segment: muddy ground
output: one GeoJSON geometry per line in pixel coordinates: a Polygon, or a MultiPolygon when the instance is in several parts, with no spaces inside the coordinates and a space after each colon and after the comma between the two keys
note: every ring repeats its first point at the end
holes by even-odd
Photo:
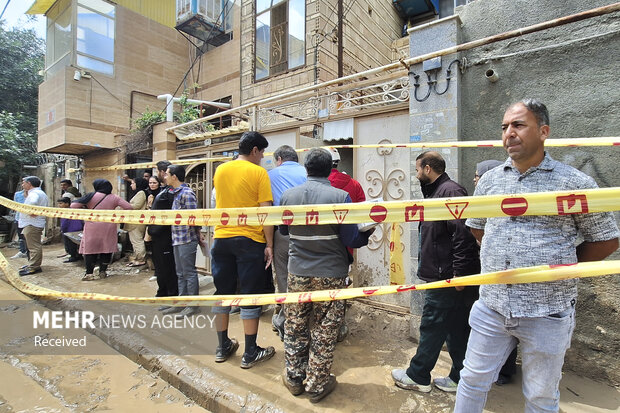
{"type": "MultiPolygon", "coordinates": [[[[316,406],[309,403],[307,396],[292,397],[281,384],[281,373],[284,366],[282,344],[270,328],[271,310],[263,314],[258,340],[259,345],[273,345],[277,351],[273,359],[250,370],[239,369],[240,351],[226,363],[215,364],[212,355],[215,344],[212,331],[199,332],[204,338],[204,353],[184,356],[156,354],[146,357],[142,352],[158,343],[146,333],[139,337],[130,337],[116,332],[94,331],[105,342],[113,344],[123,354],[80,356],[4,356],[0,365],[0,394],[6,402],[0,406],[15,406],[12,411],[36,411],[41,406],[68,411],[125,411],[140,408],[139,401],[153,403],[150,411],[172,411],[176,408],[193,411],[201,406],[211,411],[316,412],[451,412],[455,396],[435,389],[428,395],[397,389],[390,378],[390,369],[405,366],[415,351],[416,343],[409,339],[409,320],[407,316],[383,311],[352,299],[346,316],[352,333],[337,347],[333,370],[340,382],[334,393],[316,406]],[[26,378],[28,385],[18,386],[9,373],[26,378]],[[40,394],[40,401],[30,396],[40,394]],[[128,357],[142,365],[132,363],[128,357]]],[[[147,269],[128,269],[121,260],[112,266],[107,279],[93,282],[80,282],[84,270],[79,264],[64,264],[56,255],[63,250],[59,244],[44,247],[43,273],[23,277],[25,281],[62,291],[88,291],[133,296],[154,295],[156,284],[148,279],[153,272],[147,269]]],[[[561,412],[612,412],[620,410],[620,392],[617,388],[583,378],[568,371],[561,382],[561,412]]],[[[485,412],[509,413],[524,411],[519,374],[515,383],[491,389],[485,412]]],[[[432,376],[441,377],[449,372],[449,356],[443,352],[432,376]]],[[[238,317],[231,316],[230,334],[243,342],[243,334],[238,317]]],[[[201,294],[210,294],[212,290],[208,277],[202,277],[201,294]]],[[[149,314],[158,312],[154,307],[140,307],[132,311],[149,314]]],[[[14,255],[15,249],[0,249],[5,256],[14,255]]],[[[15,268],[25,260],[10,260],[15,268]]],[[[74,303],[57,302],[54,305],[78,305],[74,303]]],[[[211,314],[204,307],[201,314],[211,314]]],[[[53,305],[40,301],[36,305],[53,305]]]]}

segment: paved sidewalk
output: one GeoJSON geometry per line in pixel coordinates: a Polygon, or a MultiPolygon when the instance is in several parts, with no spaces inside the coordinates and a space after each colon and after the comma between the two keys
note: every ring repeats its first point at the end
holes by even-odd
{"type": "MultiPolygon", "coordinates": [[[[333,373],[337,375],[338,385],[332,394],[316,405],[310,403],[307,395],[293,397],[281,383],[281,374],[285,364],[282,343],[270,327],[271,310],[262,315],[257,342],[260,346],[274,345],[277,353],[272,359],[249,370],[239,368],[243,345],[243,332],[238,315],[231,316],[230,336],[239,339],[241,346],[237,354],[225,363],[215,363],[213,354],[215,347],[214,332],[208,328],[187,340],[195,341],[204,337],[204,354],[191,356],[163,355],[155,349],[163,344],[147,333],[139,337],[117,329],[97,329],[94,333],[130,359],[153,371],[196,403],[214,412],[422,412],[450,412],[454,404],[454,395],[445,393],[435,388],[427,395],[395,388],[390,375],[391,368],[404,367],[415,352],[416,344],[408,339],[408,320],[404,317],[384,312],[351,299],[352,306],[346,313],[351,333],[336,349],[333,373]]],[[[83,269],[78,266],[62,264],[60,259],[54,258],[60,250],[59,244],[45,247],[42,273],[24,277],[24,280],[46,287],[66,291],[85,291],[134,296],[155,294],[156,284],[148,281],[151,272],[130,270],[116,263],[111,268],[111,277],[104,280],[89,282],[79,282],[83,269]]],[[[561,411],[568,413],[587,412],[611,412],[620,410],[620,390],[573,375],[567,371],[561,385],[561,411]]],[[[519,375],[515,384],[492,388],[485,412],[507,413],[524,411],[519,375]]],[[[432,377],[446,376],[449,370],[449,355],[443,351],[432,377]]],[[[80,304],[73,301],[41,302],[52,308],[73,308],[80,304]]],[[[156,307],[134,306],[128,312],[156,314],[156,307]]],[[[202,281],[201,294],[212,293],[211,285],[202,281]]],[[[3,248],[2,253],[9,257],[13,250],[3,248]]],[[[186,337],[173,338],[180,346],[186,337]]],[[[15,268],[21,265],[21,260],[11,260],[15,268]]],[[[201,314],[210,315],[208,308],[204,307],[201,314]]]]}

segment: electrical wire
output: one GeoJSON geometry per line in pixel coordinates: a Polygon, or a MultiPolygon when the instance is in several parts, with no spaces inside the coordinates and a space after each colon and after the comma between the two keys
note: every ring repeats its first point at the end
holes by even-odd
{"type": "Polygon", "coordinates": [[[434,82],[431,78],[430,72],[426,72],[427,76],[427,80],[428,90],[426,95],[422,98],[418,98],[417,94],[420,84],[418,83],[419,75],[415,75],[414,77],[415,81],[414,86],[414,96],[415,100],[419,102],[423,102],[428,99],[430,95],[433,88],[433,84],[434,82]]]}
{"type": "MultiPolygon", "coordinates": [[[[98,83],[101,87],[115,99],[128,108],[130,108],[129,105],[128,105],[115,95],[102,84],[92,73],[90,73],[91,79],[98,83]]],[[[142,114],[138,111],[138,113],[142,114]]]]}
{"type": "MultiPolygon", "coordinates": [[[[185,84],[187,78],[190,73],[198,60],[202,57],[203,53],[196,53],[196,56],[177,87],[171,96],[175,96],[183,84],[185,84]]],[[[210,29],[205,42],[211,39],[211,36],[215,28],[220,26],[223,22],[223,13],[227,10],[227,6],[221,8],[222,9],[219,15],[215,25],[212,25],[211,29],[210,29]]],[[[167,107],[174,100],[170,99],[166,104],[160,113],[162,114],[166,111],[167,107]]]]}
{"type": "Polygon", "coordinates": [[[0,14],[0,19],[2,18],[8,6],[11,1],[12,0],[7,0],[7,2],[4,7],[1,13],[0,14]]]}
{"type": "Polygon", "coordinates": [[[458,62],[460,68],[461,62],[459,59],[454,59],[448,66],[446,73],[446,86],[444,90],[445,91],[439,92],[437,89],[437,74],[435,78],[435,83],[433,84],[433,88],[435,92],[437,95],[441,95],[445,94],[448,90],[450,85],[451,75],[451,68],[453,64],[458,62]]]}

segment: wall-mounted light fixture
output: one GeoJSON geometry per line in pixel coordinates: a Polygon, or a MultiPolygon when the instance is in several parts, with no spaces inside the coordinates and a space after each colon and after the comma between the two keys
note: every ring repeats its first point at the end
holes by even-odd
{"type": "Polygon", "coordinates": [[[74,73],[73,79],[76,81],[80,81],[83,78],[89,79],[92,77],[91,76],[90,72],[84,71],[77,69],[76,69],[74,73]]]}

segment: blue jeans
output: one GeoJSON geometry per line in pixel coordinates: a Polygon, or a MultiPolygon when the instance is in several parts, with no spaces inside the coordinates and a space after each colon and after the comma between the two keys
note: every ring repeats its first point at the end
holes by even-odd
{"type": "Polygon", "coordinates": [[[463,413],[482,412],[492,383],[496,381],[501,367],[519,340],[522,355],[523,391],[525,398],[525,412],[557,412],[559,408],[559,383],[561,378],[565,352],[569,347],[575,323],[574,305],[559,313],[544,317],[526,318],[508,318],[487,307],[482,301],[478,300],[472,308],[469,320],[471,330],[465,359],[458,388],[454,412],[463,413]]]}
{"type": "Polygon", "coordinates": [[[197,246],[197,241],[193,241],[186,244],[178,245],[173,246],[174,257],[178,283],[178,292],[179,296],[194,295],[199,295],[199,287],[197,273],[195,264],[196,260],[197,246]]]}

